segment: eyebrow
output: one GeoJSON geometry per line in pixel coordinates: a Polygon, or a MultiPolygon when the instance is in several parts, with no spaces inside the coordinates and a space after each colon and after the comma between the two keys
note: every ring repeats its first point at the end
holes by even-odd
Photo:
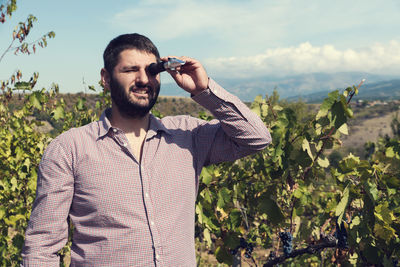
{"type": "Polygon", "coordinates": [[[136,65],[130,65],[128,66],[123,66],[120,70],[124,71],[127,70],[135,69],[139,69],[140,67],[136,65]]]}

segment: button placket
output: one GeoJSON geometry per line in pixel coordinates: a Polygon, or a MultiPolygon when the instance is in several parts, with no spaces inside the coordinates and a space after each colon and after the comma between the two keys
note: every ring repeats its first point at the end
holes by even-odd
{"type": "Polygon", "coordinates": [[[149,225],[153,238],[153,245],[155,253],[156,260],[159,260],[162,253],[160,250],[160,246],[161,242],[159,233],[154,221],[153,216],[153,208],[149,192],[149,186],[148,181],[146,178],[145,169],[141,164],[140,168],[141,168],[140,172],[141,178],[143,185],[144,199],[144,203],[146,207],[146,211],[149,225]]]}

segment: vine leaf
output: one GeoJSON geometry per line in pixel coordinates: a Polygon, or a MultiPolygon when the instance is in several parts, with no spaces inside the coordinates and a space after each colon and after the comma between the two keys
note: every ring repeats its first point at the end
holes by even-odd
{"type": "Polygon", "coordinates": [[[58,120],[64,118],[65,115],[64,110],[62,106],[59,106],[51,112],[51,114],[55,120],[58,120]]]}
{"type": "Polygon", "coordinates": [[[349,198],[349,183],[344,190],[342,198],[336,208],[335,215],[338,216],[337,224],[341,225],[343,216],[345,212],[346,208],[348,204],[349,198]]]}
{"type": "Polygon", "coordinates": [[[326,168],[329,166],[329,160],[330,159],[326,158],[319,157],[317,160],[318,163],[321,167],[326,168]]]}
{"type": "Polygon", "coordinates": [[[259,204],[259,208],[261,212],[267,214],[268,218],[268,219],[271,223],[276,225],[284,221],[284,216],[280,208],[277,204],[273,199],[271,199],[269,195],[263,194],[260,198],[259,204]]]}
{"type": "Polygon", "coordinates": [[[314,161],[314,158],[311,150],[310,145],[307,139],[305,137],[303,140],[302,147],[304,151],[306,151],[310,158],[314,161]]]}
{"type": "Polygon", "coordinates": [[[343,134],[346,135],[348,135],[349,134],[348,129],[348,127],[346,123],[343,123],[345,124],[341,124],[343,125],[339,127],[338,131],[343,134]]]}

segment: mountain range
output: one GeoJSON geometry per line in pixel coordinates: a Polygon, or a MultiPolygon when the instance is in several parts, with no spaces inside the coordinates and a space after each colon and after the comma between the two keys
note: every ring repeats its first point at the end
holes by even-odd
{"type": "MultiPolygon", "coordinates": [[[[388,75],[382,75],[358,72],[341,72],[339,73],[318,73],[302,74],[290,76],[268,76],[244,79],[236,78],[221,78],[215,77],[213,79],[230,92],[237,96],[243,101],[248,102],[252,102],[257,95],[271,95],[274,90],[277,90],[281,99],[286,99],[290,101],[294,101],[301,99],[306,102],[320,102],[326,97],[328,92],[338,89],[342,90],[350,86],[357,85],[364,79],[366,80],[360,89],[358,98],[367,100],[376,99],[388,100],[393,99],[400,99],[400,76],[388,75]]],[[[160,95],[175,96],[188,96],[188,94],[181,89],[176,84],[168,83],[164,83],[162,87],[160,95]]]]}

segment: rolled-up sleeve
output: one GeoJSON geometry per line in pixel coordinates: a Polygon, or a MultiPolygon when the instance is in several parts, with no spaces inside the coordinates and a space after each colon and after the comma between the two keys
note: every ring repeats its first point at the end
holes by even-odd
{"type": "Polygon", "coordinates": [[[195,143],[199,161],[205,166],[226,161],[232,161],[264,149],[271,141],[271,136],[269,131],[261,119],[253,112],[237,97],[228,92],[214,81],[210,77],[208,88],[202,92],[192,97],[192,99],[210,111],[216,119],[209,122],[205,122],[195,129],[195,143]]]}
{"type": "Polygon", "coordinates": [[[26,232],[24,246],[22,250],[23,266],[27,267],[34,266],[59,266],[60,262],[57,252],[66,244],[68,237],[68,224],[67,220],[74,190],[73,189],[74,182],[72,168],[72,154],[65,151],[60,142],[55,138],[46,149],[39,167],[36,197],[26,232]]]}

